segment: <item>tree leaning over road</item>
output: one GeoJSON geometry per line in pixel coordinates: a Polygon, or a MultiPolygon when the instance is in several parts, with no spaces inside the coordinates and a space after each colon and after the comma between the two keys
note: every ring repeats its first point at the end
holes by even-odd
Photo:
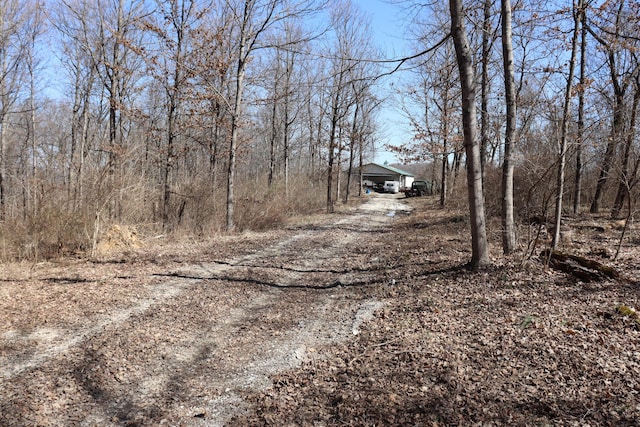
{"type": "Polygon", "coordinates": [[[475,75],[470,47],[464,26],[464,16],[462,6],[462,0],[450,0],[451,26],[451,33],[454,43],[459,71],[462,97],[462,114],[464,142],[467,159],[467,184],[472,240],[472,258],[469,264],[471,268],[478,268],[490,264],[489,249],[486,231],[486,223],[484,205],[482,171],[480,153],[480,145],[476,109],[476,86],[475,75]]]}

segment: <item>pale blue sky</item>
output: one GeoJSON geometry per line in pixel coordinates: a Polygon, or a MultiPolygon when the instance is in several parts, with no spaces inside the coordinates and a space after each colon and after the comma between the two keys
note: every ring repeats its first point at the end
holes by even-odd
{"type": "MultiPolygon", "coordinates": [[[[408,50],[405,42],[406,38],[406,23],[403,19],[401,11],[397,5],[390,4],[388,0],[353,0],[354,3],[370,17],[376,43],[386,54],[386,59],[394,59],[407,56],[408,50]]],[[[398,163],[394,153],[386,152],[382,146],[386,142],[398,145],[410,138],[407,125],[401,113],[391,103],[387,103],[379,116],[380,134],[381,139],[378,146],[378,152],[374,161],[378,163],[398,163]]],[[[387,91],[391,83],[399,80],[399,76],[390,76],[381,80],[381,92],[387,91]]]]}

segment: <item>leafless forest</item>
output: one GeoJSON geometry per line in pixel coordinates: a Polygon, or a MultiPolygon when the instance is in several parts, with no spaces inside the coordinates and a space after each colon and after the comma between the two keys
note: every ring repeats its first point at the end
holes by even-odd
{"type": "Polygon", "coordinates": [[[471,189],[475,199],[486,204],[471,203],[474,253],[487,217],[502,217],[503,250],[506,254],[527,245],[515,231],[515,224],[535,218],[555,231],[554,246],[559,242],[562,215],[588,213],[630,220],[636,208],[638,173],[637,109],[640,98],[640,71],[638,58],[640,3],[626,0],[604,1],[581,0],[561,5],[540,1],[397,2],[397,25],[403,28],[407,45],[403,56],[389,57],[373,44],[375,31],[365,7],[348,1],[190,0],[7,0],[0,7],[0,258],[4,260],[39,259],[77,253],[92,254],[102,233],[114,226],[131,227],[148,236],[179,234],[197,235],[278,225],[288,214],[323,209],[332,213],[334,206],[360,192],[353,172],[385,145],[385,111],[393,107],[404,115],[413,135],[408,141],[392,141],[392,148],[405,163],[422,164],[417,175],[437,182],[441,205],[446,206],[452,194],[465,192],[464,180],[485,184],[471,189]]]}
{"type": "Polygon", "coordinates": [[[404,48],[390,54],[376,45],[367,2],[351,0],[0,0],[0,426],[90,425],[276,425],[640,425],[639,227],[633,220],[638,207],[640,156],[637,117],[640,100],[640,0],[577,0],[566,2],[505,0],[387,1],[395,7],[404,48]],[[432,196],[405,198],[405,194],[361,194],[358,166],[372,162],[380,149],[395,151],[404,168],[438,189],[432,196]],[[409,137],[400,141],[387,139],[394,115],[404,118],[409,137]]]}

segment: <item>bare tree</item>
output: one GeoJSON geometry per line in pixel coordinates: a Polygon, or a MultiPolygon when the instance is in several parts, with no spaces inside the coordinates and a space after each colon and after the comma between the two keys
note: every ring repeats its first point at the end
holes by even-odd
{"type": "MultiPolygon", "coordinates": [[[[192,39],[198,34],[200,20],[207,11],[207,5],[189,0],[157,0],[158,12],[155,16],[155,21],[147,21],[146,27],[152,31],[158,41],[157,54],[149,63],[151,72],[163,89],[165,98],[164,142],[163,159],[161,212],[163,230],[171,226],[172,193],[173,194],[172,182],[173,174],[177,159],[179,143],[184,140],[185,98],[191,93],[189,80],[199,71],[188,68],[187,59],[192,55],[197,55],[193,51],[192,39]]],[[[179,205],[176,219],[179,223],[186,204],[184,198],[179,205]]]]}
{"type": "MultiPolygon", "coordinates": [[[[421,161],[433,159],[434,163],[439,163],[440,207],[446,206],[450,193],[454,190],[456,177],[462,164],[464,147],[461,140],[461,132],[455,132],[461,127],[460,118],[460,100],[459,85],[456,68],[454,45],[448,37],[447,40],[426,49],[428,53],[413,60],[413,75],[407,88],[402,91],[401,97],[404,111],[413,129],[414,144],[405,144],[397,150],[406,161],[421,161]]],[[[425,49],[424,43],[441,36],[442,28],[446,26],[450,18],[449,10],[436,3],[431,6],[430,14],[431,18],[425,21],[419,20],[415,23],[419,29],[416,35],[419,41],[419,49],[425,49]]]]}
{"type": "Polygon", "coordinates": [[[485,266],[491,263],[489,255],[489,248],[486,230],[486,223],[484,207],[482,172],[480,154],[480,144],[476,111],[476,82],[472,56],[465,28],[462,0],[450,0],[451,28],[451,34],[453,38],[460,77],[462,102],[462,116],[466,156],[467,156],[467,183],[472,239],[472,257],[469,264],[471,268],[477,268],[485,266]]]}
{"type": "Polygon", "coordinates": [[[490,81],[490,63],[492,47],[496,37],[494,28],[492,26],[492,12],[493,0],[484,0],[483,11],[481,69],[481,109],[480,113],[481,117],[480,121],[481,141],[481,158],[484,177],[485,168],[487,157],[487,151],[489,144],[489,103],[490,81]]]}
{"type": "Polygon", "coordinates": [[[564,183],[566,159],[568,142],[568,133],[571,108],[571,104],[575,65],[577,56],[580,27],[582,20],[580,16],[583,9],[583,0],[579,0],[577,6],[574,4],[573,10],[574,24],[572,36],[572,47],[570,60],[564,101],[559,149],[559,155],[557,181],[555,215],[555,222],[554,233],[552,241],[552,250],[555,250],[560,240],[561,232],[562,210],[564,191],[564,183]]]}
{"type": "Polygon", "coordinates": [[[38,212],[37,170],[37,156],[38,138],[36,133],[37,123],[36,113],[38,92],[37,87],[37,76],[40,66],[37,54],[37,45],[41,36],[44,31],[44,23],[42,6],[38,1],[34,5],[34,9],[29,20],[26,46],[26,64],[29,82],[29,96],[28,107],[29,113],[28,120],[28,141],[30,146],[31,156],[29,168],[30,183],[27,187],[30,194],[25,201],[25,206],[33,212],[38,212]]]}
{"type": "Polygon", "coordinates": [[[596,40],[606,55],[606,61],[613,93],[613,117],[610,136],[603,156],[594,196],[590,209],[591,213],[599,213],[601,201],[611,171],[614,165],[615,156],[618,145],[624,137],[624,133],[626,109],[626,94],[629,86],[633,81],[633,77],[638,71],[638,62],[628,60],[630,56],[628,50],[631,46],[628,42],[620,43],[624,39],[623,34],[633,23],[627,19],[628,13],[624,0],[617,2],[611,2],[603,6],[600,11],[602,15],[601,22],[595,24],[590,22],[587,27],[588,31],[596,40]]]}
{"type": "Polygon", "coordinates": [[[50,10],[49,17],[52,24],[59,33],[60,48],[62,59],[62,65],[66,71],[69,80],[71,104],[69,156],[67,169],[65,173],[69,184],[68,193],[72,211],[77,212],[82,208],[84,201],[85,162],[91,142],[90,131],[91,107],[91,101],[97,77],[97,69],[91,56],[87,51],[87,41],[85,36],[88,30],[84,27],[91,22],[88,8],[76,7],[70,3],[60,3],[57,8],[50,10]]]}
{"type": "Polygon", "coordinates": [[[514,62],[512,36],[511,0],[501,0],[502,31],[502,41],[506,111],[507,110],[504,149],[502,184],[502,244],[504,253],[509,254],[515,251],[517,246],[516,237],[516,230],[514,220],[513,179],[514,169],[514,148],[516,141],[516,125],[517,119],[516,90],[514,78],[514,62]]]}
{"type": "Polygon", "coordinates": [[[10,116],[16,113],[18,102],[23,95],[22,89],[27,78],[27,71],[25,67],[28,51],[29,53],[28,36],[25,40],[25,33],[29,28],[29,16],[35,11],[25,6],[19,1],[11,0],[0,3],[0,144],[0,220],[5,219],[6,211],[8,176],[7,145],[10,116]]]}
{"type": "Polygon", "coordinates": [[[336,198],[334,184],[336,163],[339,167],[342,149],[340,136],[344,133],[349,133],[342,129],[350,109],[356,105],[356,96],[352,91],[354,81],[367,78],[362,67],[363,61],[371,50],[368,46],[369,39],[368,34],[369,23],[359,10],[355,8],[349,0],[338,4],[332,12],[332,25],[335,32],[335,45],[331,54],[332,59],[329,93],[328,117],[329,121],[327,173],[327,212],[333,212],[336,198]]]}
{"type": "Polygon", "coordinates": [[[235,228],[234,219],[235,185],[237,154],[240,126],[244,107],[243,98],[245,87],[245,79],[251,56],[260,48],[275,47],[270,45],[268,37],[269,33],[277,31],[277,25],[284,22],[289,18],[315,12],[317,7],[315,2],[308,2],[300,1],[289,4],[285,4],[276,0],[227,0],[226,5],[232,12],[234,16],[236,36],[236,63],[234,73],[235,88],[232,105],[230,131],[230,138],[227,177],[227,200],[226,225],[227,231],[231,231],[235,228]]]}
{"type": "Polygon", "coordinates": [[[631,160],[636,132],[636,126],[638,107],[640,100],[640,87],[638,87],[638,81],[640,78],[640,74],[637,73],[634,88],[634,94],[630,112],[629,113],[629,125],[623,143],[623,153],[621,161],[621,167],[619,183],[611,214],[612,218],[619,218],[627,197],[629,196],[630,183],[636,180],[635,174],[637,171],[631,166],[631,160]]]}
{"type": "Polygon", "coordinates": [[[573,210],[574,214],[579,213],[582,196],[583,166],[583,149],[585,133],[585,93],[587,85],[586,74],[587,42],[586,13],[586,6],[583,1],[583,6],[581,11],[579,11],[582,22],[581,23],[580,65],[580,72],[578,94],[578,111],[577,134],[575,165],[574,190],[573,203],[573,210]]]}
{"type": "Polygon", "coordinates": [[[281,39],[276,43],[285,47],[275,49],[275,55],[272,68],[273,74],[273,84],[270,102],[270,118],[269,151],[270,155],[268,183],[269,187],[274,183],[277,172],[278,166],[281,165],[284,186],[285,196],[289,196],[289,179],[291,170],[292,137],[293,127],[299,117],[302,107],[299,101],[300,97],[300,62],[304,60],[304,45],[301,41],[304,37],[300,24],[292,21],[284,23],[285,29],[281,39]]]}

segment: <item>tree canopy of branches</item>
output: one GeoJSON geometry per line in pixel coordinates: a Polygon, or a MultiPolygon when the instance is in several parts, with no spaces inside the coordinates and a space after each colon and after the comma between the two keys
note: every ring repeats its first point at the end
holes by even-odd
{"type": "Polygon", "coordinates": [[[503,252],[513,253],[523,247],[517,224],[532,217],[559,218],[567,214],[559,200],[567,200],[574,213],[609,211],[612,217],[632,218],[636,208],[640,163],[637,118],[640,101],[640,2],[633,0],[584,0],[565,5],[534,0],[451,1],[448,7],[437,2],[395,1],[407,20],[408,54],[398,58],[384,58],[374,43],[375,30],[365,9],[348,0],[56,0],[27,3],[11,0],[0,5],[0,233],[7,257],[31,257],[50,252],[88,250],[101,230],[113,224],[131,224],[159,234],[182,230],[201,235],[278,223],[278,212],[323,208],[332,213],[338,200],[348,200],[360,186],[356,171],[362,164],[375,159],[376,147],[381,146],[385,116],[379,113],[394,100],[413,137],[395,146],[404,161],[427,164],[432,172],[422,177],[436,182],[443,208],[456,193],[466,172],[474,238],[472,264],[483,265],[489,260],[484,217],[502,213],[503,252]],[[389,78],[394,82],[395,96],[388,97],[389,78]],[[307,195],[322,194],[320,206],[307,195]]]}

